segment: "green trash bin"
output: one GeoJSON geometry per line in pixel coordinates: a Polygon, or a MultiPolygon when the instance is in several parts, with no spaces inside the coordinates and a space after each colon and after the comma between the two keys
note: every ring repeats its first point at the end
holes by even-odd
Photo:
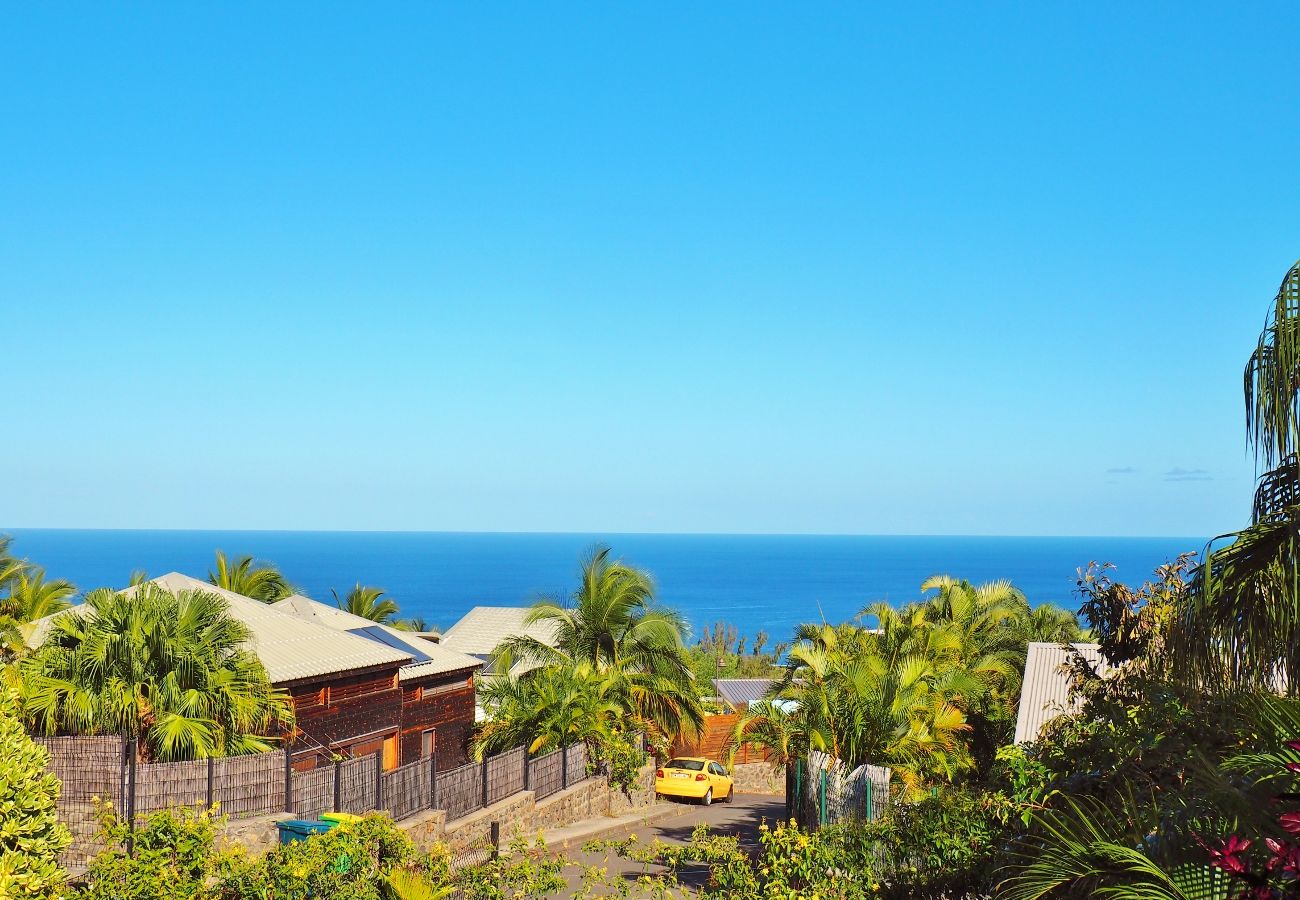
{"type": "Polygon", "coordinates": [[[277,823],[280,844],[288,844],[299,841],[303,841],[314,835],[327,832],[338,826],[338,822],[328,821],[304,820],[285,820],[277,823]]]}

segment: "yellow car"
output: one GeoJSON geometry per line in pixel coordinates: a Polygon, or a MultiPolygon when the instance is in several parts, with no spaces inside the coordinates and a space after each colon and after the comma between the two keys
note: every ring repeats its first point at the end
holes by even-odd
{"type": "Polygon", "coordinates": [[[657,794],[663,796],[696,799],[707,806],[715,800],[731,802],[734,795],[733,779],[728,775],[726,768],[715,761],[696,757],[677,757],[669,760],[656,771],[655,788],[657,794]]]}

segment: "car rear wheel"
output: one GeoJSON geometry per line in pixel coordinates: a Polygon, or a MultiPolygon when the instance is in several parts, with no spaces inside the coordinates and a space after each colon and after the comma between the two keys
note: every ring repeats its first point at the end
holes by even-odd
{"type": "Polygon", "coordinates": [[[734,799],[734,784],[729,789],[728,793],[724,799],[724,802],[728,803],[732,803],[734,799]]]}
{"type": "Polygon", "coordinates": [[[707,806],[711,805],[713,796],[712,788],[709,788],[706,792],[701,801],[702,805],[707,806]]]}

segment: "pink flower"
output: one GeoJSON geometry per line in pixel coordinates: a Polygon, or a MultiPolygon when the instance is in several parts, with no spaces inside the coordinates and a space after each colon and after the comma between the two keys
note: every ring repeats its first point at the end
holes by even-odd
{"type": "Polygon", "coordinates": [[[1289,749],[1300,753],[1300,740],[1291,740],[1293,741],[1289,741],[1284,745],[1289,749]]]}
{"type": "Polygon", "coordinates": [[[1273,855],[1266,866],[1270,872],[1280,871],[1293,876],[1300,875],[1300,846],[1281,842],[1270,838],[1266,840],[1266,844],[1273,855]]]}
{"type": "Polygon", "coordinates": [[[1253,843],[1249,840],[1244,840],[1236,835],[1230,835],[1219,850],[1210,850],[1210,865],[1234,874],[1244,874],[1248,868],[1245,862],[1239,855],[1247,851],[1253,843]]]}
{"type": "Polygon", "coordinates": [[[1300,811],[1292,811],[1281,815],[1278,821],[1282,828],[1290,834],[1300,835],[1300,811]]]}

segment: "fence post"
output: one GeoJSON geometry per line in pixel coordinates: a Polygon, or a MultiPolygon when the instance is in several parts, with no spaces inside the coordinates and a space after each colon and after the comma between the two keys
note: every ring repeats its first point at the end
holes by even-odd
{"type": "Polygon", "coordinates": [[[287,748],[284,751],[284,812],[288,813],[292,813],[294,809],[293,804],[293,776],[291,756],[287,748]]]}
{"type": "Polygon", "coordinates": [[[562,785],[566,790],[569,785],[568,758],[567,746],[561,748],[562,758],[562,785]]]}
{"type": "Polygon", "coordinates": [[[491,844],[490,857],[493,860],[497,860],[500,855],[501,840],[500,831],[500,821],[492,821],[490,825],[490,840],[491,844]]]}
{"type": "Polygon", "coordinates": [[[531,782],[529,755],[525,746],[523,756],[523,789],[526,791],[530,790],[530,780],[531,782]]]}
{"type": "Polygon", "coordinates": [[[865,780],[865,816],[867,821],[874,821],[874,783],[868,774],[865,780]]]}
{"type": "Polygon", "coordinates": [[[332,811],[337,812],[341,811],[341,761],[337,759],[334,761],[333,784],[333,806],[332,811]]]}
{"type": "Polygon", "coordinates": [[[437,809],[437,781],[436,740],[430,756],[430,809],[437,809]]]}
{"type": "Polygon", "coordinates": [[[486,757],[481,764],[482,772],[482,806],[486,808],[489,804],[489,789],[488,774],[490,757],[486,757]]]}
{"type": "Polygon", "coordinates": [[[824,768],[820,774],[820,799],[819,826],[827,824],[827,772],[824,768]]]}
{"type": "Polygon", "coordinates": [[[128,824],[127,849],[128,855],[133,855],[133,836],[135,825],[137,766],[138,745],[136,739],[131,739],[126,744],[127,759],[125,761],[130,788],[124,799],[126,809],[128,824]]]}
{"type": "Polygon", "coordinates": [[[214,802],[215,757],[209,756],[207,759],[207,775],[206,798],[206,808],[210,810],[214,802]]]}
{"type": "Polygon", "coordinates": [[[375,750],[375,811],[378,812],[384,808],[384,750],[375,750]]]}

